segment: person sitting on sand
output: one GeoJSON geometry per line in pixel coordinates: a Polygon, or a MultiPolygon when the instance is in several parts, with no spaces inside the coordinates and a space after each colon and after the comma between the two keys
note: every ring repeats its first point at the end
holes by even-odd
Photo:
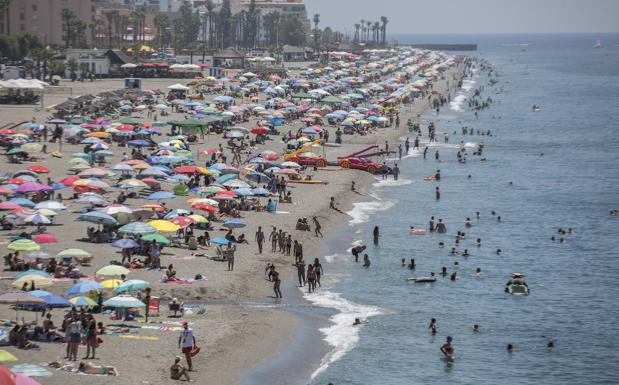
{"type": "Polygon", "coordinates": [[[169,281],[179,281],[179,280],[176,276],[176,270],[174,269],[172,264],[170,264],[167,269],[166,272],[166,280],[169,281]]]}
{"type": "Polygon", "coordinates": [[[100,365],[96,365],[90,362],[80,362],[78,370],[81,372],[86,374],[101,375],[105,375],[118,376],[118,373],[115,367],[109,366],[100,365]]]}
{"type": "Polygon", "coordinates": [[[187,371],[186,367],[181,364],[180,365],[181,357],[177,356],[175,359],[174,363],[170,368],[170,378],[174,380],[180,380],[183,376],[188,382],[193,382],[190,378],[187,371]]]}

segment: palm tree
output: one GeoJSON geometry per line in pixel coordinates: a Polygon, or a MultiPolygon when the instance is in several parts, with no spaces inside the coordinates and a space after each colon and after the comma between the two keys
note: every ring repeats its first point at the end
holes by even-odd
{"type": "Polygon", "coordinates": [[[65,35],[64,33],[65,44],[65,48],[69,48],[73,39],[73,26],[74,20],[76,16],[71,10],[67,8],[63,8],[61,11],[61,18],[65,35]]]}
{"type": "Polygon", "coordinates": [[[366,21],[366,42],[369,42],[370,38],[370,34],[372,23],[371,21],[367,20],[366,21]]]}
{"type": "Polygon", "coordinates": [[[319,43],[318,36],[318,25],[320,21],[320,16],[319,14],[315,14],[313,15],[314,31],[314,45],[317,50],[318,50],[318,41],[319,43]]]}
{"type": "Polygon", "coordinates": [[[91,20],[93,21],[88,24],[89,31],[90,29],[91,39],[91,45],[93,48],[98,46],[99,41],[98,37],[99,33],[99,30],[102,24],[102,20],[91,20]]]}
{"type": "Polygon", "coordinates": [[[119,12],[118,10],[114,10],[105,13],[108,29],[108,49],[112,49],[113,36],[112,29],[114,24],[116,24],[116,21],[119,16],[119,12]]]}
{"type": "Polygon", "coordinates": [[[354,24],[355,32],[354,41],[357,42],[359,41],[359,37],[360,27],[361,27],[360,24],[356,23],[354,24]]]}
{"type": "Polygon", "coordinates": [[[124,47],[126,40],[128,40],[127,32],[130,22],[130,17],[126,15],[121,15],[119,18],[119,23],[120,25],[119,30],[121,31],[120,36],[121,41],[120,45],[124,47]]]}
{"type": "Polygon", "coordinates": [[[372,28],[374,32],[374,35],[375,45],[377,45],[379,44],[380,36],[380,22],[376,21],[373,25],[372,28]]]}
{"type": "Polygon", "coordinates": [[[169,26],[170,22],[168,17],[167,14],[162,13],[158,13],[154,20],[155,27],[157,28],[157,33],[159,37],[159,47],[162,48],[164,47],[164,35],[166,34],[166,30],[169,26]]]}
{"type": "Polygon", "coordinates": [[[382,36],[382,45],[385,46],[386,46],[386,35],[387,25],[389,21],[387,17],[385,16],[381,16],[380,19],[382,24],[381,28],[382,36]]]}

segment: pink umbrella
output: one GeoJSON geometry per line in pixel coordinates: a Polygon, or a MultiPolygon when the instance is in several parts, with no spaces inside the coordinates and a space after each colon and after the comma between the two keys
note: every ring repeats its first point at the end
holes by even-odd
{"type": "Polygon", "coordinates": [[[14,202],[5,201],[0,203],[0,210],[11,210],[16,209],[22,207],[20,206],[14,202]]]}
{"type": "Polygon", "coordinates": [[[58,243],[58,241],[53,235],[45,233],[43,233],[33,237],[32,240],[37,243],[58,243]]]}
{"type": "Polygon", "coordinates": [[[15,191],[18,193],[28,193],[46,191],[50,191],[54,189],[50,186],[45,184],[43,184],[36,182],[28,182],[18,186],[18,187],[15,191]]]}
{"type": "Polygon", "coordinates": [[[41,385],[40,383],[30,377],[24,375],[18,374],[17,373],[16,378],[15,385],[41,385]]]}

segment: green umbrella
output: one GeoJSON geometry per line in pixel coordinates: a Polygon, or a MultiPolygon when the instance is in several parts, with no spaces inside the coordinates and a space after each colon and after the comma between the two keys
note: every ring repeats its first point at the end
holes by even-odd
{"type": "Polygon", "coordinates": [[[170,244],[170,242],[167,238],[160,234],[156,233],[151,233],[153,234],[148,234],[141,237],[141,239],[148,242],[152,242],[153,240],[157,243],[166,245],[170,244]]]}
{"type": "Polygon", "coordinates": [[[84,250],[72,248],[74,249],[67,249],[62,251],[57,254],[58,257],[89,257],[92,255],[84,250]]]}
{"type": "Polygon", "coordinates": [[[139,122],[133,119],[129,118],[123,118],[119,120],[119,123],[124,124],[128,124],[135,125],[139,124],[139,122]]]}
{"type": "Polygon", "coordinates": [[[9,250],[16,251],[36,251],[40,250],[40,246],[35,242],[29,239],[19,239],[10,243],[7,247],[9,250]]]}

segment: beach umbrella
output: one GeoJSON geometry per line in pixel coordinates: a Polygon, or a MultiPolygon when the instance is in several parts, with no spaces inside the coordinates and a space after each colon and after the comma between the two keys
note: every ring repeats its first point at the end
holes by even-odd
{"type": "Polygon", "coordinates": [[[154,233],[150,234],[142,235],[141,239],[146,242],[150,242],[154,241],[159,244],[163,244],[166,245],[170,244],[170,241],[164,236],[160,234],[154,233]]]}
{"type": "Polygon", "coordinates": [[[146,197],[145,199],[150,200],[155,200],[172,199],[176,197],[173,193],[164,191],[159,191],[154,193],[153,193],[146,197]]]}
{"type": "Polygon", "coordinates": [[[168,175],[160,168],[156,167],[150,167],[148,168],[143,170],[140,174],[140,175],[151,176],[160,176],[164,177],[168,175]]]}
{"type": "Polygon", "coordinates": [[[6,201],[0,203],[0,210],[12,210],[21,208],[21,206],[14,202],[6,201]]]}
{"type": "Polygon", "coordinates": [[[50,286],[54,283],[49,277],[45,277],[37,274],[29,274],[31,275],[26,275],[12,282],[12,286],[17,288],[21,288],[25,284],[31,285],[30,284],[34,283],[35,287],[45,287],[50,286]]]}
{"type": "Polygon", "coordinates": [[[180,227],[179,225],[171,222],[167,220],[154,220],[147,223],[152,226],[154,228],[159,232],[176,232],[180,227]]]}
{"type": "Polygon", "coordinates": [[[113,291],[118,292],[128,292],[140,290],[149,286],[150,284],[149,282],[142,280],[136,279],[132,279],[134,280],[128,280],[124,282],[120,285],[113,289],[113,291]]]}
{"type": "Polygon", "coordinates": [[[108,170],[107,170],[100,168],[89,168],[79,173],[78,176],[83,177],[104,177],[108,175],[109,174],[108,170]]]}
{"type": "Polygon", "coordinates": [[[108,279],[101,282],[100,282],[105,288],[112,289],[120,285],[123,281],[119,279],[108,279]]]}
{"type": "Polygon", "coordinates": [[[73,248],[69,248],[71,249],[66,249],[62,251],[57,254],[57,257],[64,258],[87,258],[92,256],[90,253],[81,249],[73,248]]]}
{"type": "Polygon", "coordinates": [[[139,234],[146,234],[155,233],[158,231],[148,224],[141,222],[131,222],[119,228],[118,231],[122,233],[139,234]]]}
{"type": "Polygon", "coordinates": [[[186,215],[190,213],[190,211],[189,210],[181,209],[175,209],[171,211],[163,218],[166,219],[171,219],[180,215],[186,215]]]}
{"type": "Polygon", "coordinates": [[[229,188],[251,188],[251,186],[247,183],[243,181],[237,179],[233,179],[223,183],[222,185],[229,188]]]}
{"type": "Polygon", "coordinates": [[[9,202],[14,203],[20,206],[27,207],[35,207],[35,203],[31,200],[26,198],[17,197],[9,200],[9,202]]]}
{"type": "Polygon", "coordinates": [[[88,280],[79,282],[71,287],[67,292],[67,296],[76,296],[81,294],[104,289],[104,286],[97,282],[92,280],[88,280]]]}
{"type": "Polygon", "coordinates": [[[189,215],[188,218],[191,218],[194,222],[195,223],[209,223],[209,220],[205,217],[201,215],[197,214],[191,214],[193,215],[189,215]]]}
{"type": "Polygon", "coordinates": [[[36,182],[26,182],[28,183],[21,184],[15,191],[18,193],[29,193],[47,191],[51,191],[54,189],[50,186],[45,184],[43,184],[36,182]]]}
{"type": "Polygon", "coordinates": [[[45,295],[38,297],[45,300],[45,305],[37,305],[37,307],[54,308],[62,308],[71,307],[71,303],[69,301],[62,297],[57,295],[51,294],[47,294],[49,295],[45,295]]]}
{"type": "MultiPolygon", "coordinates": [[[[0,350],[0,362],[11,362],[19,360],[14,356],[14,355],[9,352],[5,350],[0,350]]],[[[0,380],[2,380],[2,376],[0,373],[0,380]]],[[[4,384],[5,383],[0,381],[0,383],[4,384]]]]}
{"type": "Polygon", "coordinates": [[[53,243],[58,243],[58,241],[53,235],[45,233],[41,234],[39,234],[33,237],[32,240],[39,244],[44,243],[48,243],[46,244],[53,243]]]}
{"type": "Polygon", "coordinates": [[[241,221],[243,220],[236,219],[232,219],[225,222],[224,223],[222,226],[224,227],[231,228],[242,228],[246,226],[245,222],[241,221]]]}
{"type": "Polygon", "coordinates": [[[38,143],[24,143],[21,147],[21,149],[28,153],[37,153],[41,151],[42,149],[42,145],[38,143]]]}
{"type": "Polygon", "coordinates": [[[18,304],[29,305],[44,304],[45,300],[30,294],[26,292],[10,292],[8,293],[0,294],[0,304],[18,304]]]}
{"type": "Polygon", "coordinates": [[[117,225],[118,221],[110,215],[97,211],[92,211],[79,215],[77,218],[78,221],[84,221],[98,224],[109,225],[117,225]]]}
{"type": "Polygon", "coordinates": [[[24,276],[31,275],[38,275],[44,277],[49,278],[49,274],[44,271],[35,269],[29,269],[29,270],[22,272],[16,275],[15,278],[18,279],[24,276]]]}
{"type": "Polygon", "coordinates": [[[26,254],[25,256],[27,259],[34,260],[38,258],[41,259],[50,259],[51,257],[48,253],[41,251],[34,251],[26,254]]]}
{"type": "Polygon", "coordinates": [[[0,366],[0,384],[7,385],[16,385],[16,375],[7,368],[3,366],[0,366]]]}
{"type": "Polygon", "coordinates": [[[176,216],[169,221],[177,225],[181,228],[185,228],[196,222],[191,218],[184,216],[176,216]]]}
{"type": "Polygon", "coordinates": [[[28,376],[21,374],[17,374],[16,376],[16,380],[15,385],[41,385],[39,382],[28,376]]]}
{"type": "Polygon", "coordinates": [[[271,179],[266,175],[262,173],[256,172],[252,172],[246,175],[245,174],[245,179],[252,181],[250,182],[259,183],[269,183],[271,179]]]}
{"type": "Polygon", "coordinates": [[[214,238],[210,239],[209,243],[213,244],[222,245],[227,245],[231,242],[226,239],[221,237],[216,237],[218,238],[214,238]]]}
{"type": "Polygon", "coordinates": [[[138,140],[134,140],[126,142],[127,145],[137,147],[143,147],[150,146],[151,144],[151,142],[141,139],[136,139],[138,140]]]}
{"type": "Polygon", "coordinates": [[[52,220],[41,214],[38,213],[27,216],[24,220],[26,223],[41,224],[50,224],[52,220]]]}
{"type": "Polygon", "coordinates": [[[67,209],[65,205],[63,203],[56,201],[55,201],[50,200],[38,203],[33,207],[36,209],[45,209],[52,210],[56,211],[65,210],[67,209]]]}
{"type": "Polygon", "coordinates": [[[95,274],[96,275],[106,275],[104,276],[113,275],[122,275],[129,274],[130,270],[120,265],[108,265],[98,270],[95,274]]]}
{"type": "Polygon", "coordinates": [[[138,188],[145,188],[149,187],[147,183],[142,180],[134,179],[128,179],[123,181],[122,181],[120,185],[118,187],[123,189],[138,188]]]}
{"type": "Polygon", "coordinates": [[[115,215],[121,213],[131,214],[133,211],[132,209],[126,206],[118,204],[114,204],[107,207],[101,209],[97,211],[105,214],[112,216],[110,215],[115,215]]]}
{"type": "Polygon", "coordinates": [[[120,163],[115,165],[110,169],[113,171],[130,172],[134,171],[134,168],[132,166],[125,164],[120,164],[120,163]]]}
{"type": "Polygon", "coordinates": [[[49,173],[49,169],[47,167],[40,165],[35,165],[27,168],[27,170],[37,173],[49,173]]]}
{"type": "Polygon", "coordinates": [[[198,203],[191,206],[192,208],[213,213],[215,213],[218,211],[217,208],[216,208],[211,205],[202,203],[198,203]]]}
{"type": "Polygon", "coordinates": [[[88,307],[93,307],[97,305],[97,302],[96,302],[90,298],[85,296],[78,296],[69,299],[68,302],[73,305],[77,306],[88,307]]]}
{"type": "Polygon", "coordinates": [[[6,248],[12,251],[36,251],[40,250],[40,246],[36,243],[33,241],[29,239],[19,239],[10,243],[6,248]]]}
{"type": "MultiPolygon", "coordinates": [[[[251,190],[254,195],[270,195],[270,192],[267,190],[263,188],[255,188],[251,190]]],[[[238,190],[237,191],[238,193],[238,190]]]]}
{"type": "Polygon", "coordinates": [[[76,203],[83,204],[88,204],[94,206],[105,206],[109,203],[107,201],[104,197],[98,196],[93,196],[89,195],[81,194],[77,200],[76,199],[76,203]]]}
{"type": "Polygon", "coordinates": [[[123,238],[115,241],[111,244],[113,247],[125,249],[139,247],[139,245],[135,240],[127,238],[123,238]]]}
{"type": "Polygon", "coordinates": [[[104,306],[123,308],[145,307],[145,304],[141,301],[134,297],[126,295],[118,295],[120,296],[113,297],[104,302],[103,305],[104,306]]]}

